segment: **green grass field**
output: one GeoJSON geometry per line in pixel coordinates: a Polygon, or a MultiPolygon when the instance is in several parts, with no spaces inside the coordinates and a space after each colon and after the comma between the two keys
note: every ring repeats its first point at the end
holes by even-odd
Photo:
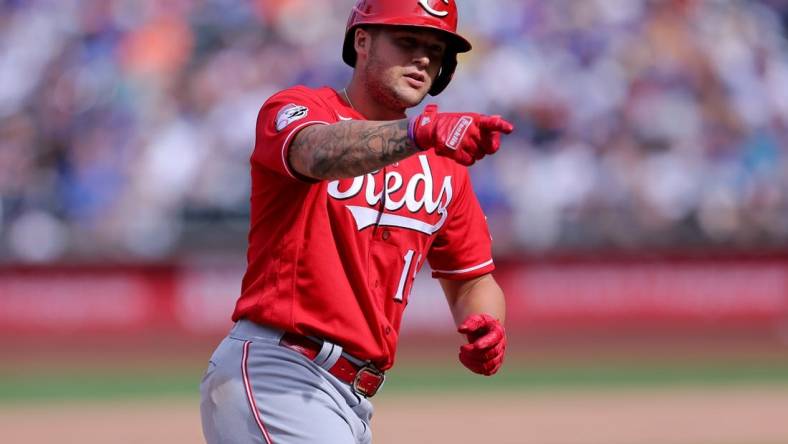
{"type": "MultiPolygon", "coordinates": [[[[446,346],[404,354],[388,375],[386,385],[374,401],[376,412],[373,424],[376,444],[449,442],[456,443],[495,442],[499,444],[546,442],[561,444],[630,444],[635,441],[649,444],[773,444],[788,442],[788,426],[782,418],[788,406],[788,356],[782,351],[715,352],[703,347],[703,354],[670,348],[672,355],[658,349],[616,350],[612,352],[583,349],[584,353],[513,353],[500,373],[492,377],[476,376],[457,363],[453,347],[446,346]],[[485,427],[457,427],[466,424],[485,424],[485,427]]],[[[114,356],[98,355],[82,349],[36,355],[0,364],[0,426],[9,442],[40,444],[55,442],[89,444],[111,442],[120,444],[142,442],[157,444],[202,441],[199,408],[199,384],[208,350],[171,354],[117,350],[114,356]],[[123,441],[118,441],[118,430],[124,430],[123,441]]]]}
{"type": "MultiPolygon", "coordinates": [[[[607,389],[639,387],[735,385],[739,384],[788,385],[788,360],[775,362],[757,363],[742,361],[673,362],[660,364],[631,362],[627,363],[613,362],[555,365],[542,363],[531,365],[524,362],[512,362],[494,377],[480,377],[453,363],[445,365],[419,365],[415,363],[402,363],[389,372],[384,390],[388,393],[420,391],[504,391],[519,390],[603,388],[607,389]]],[[[202,369],[197,366],[177,365],[159,365],[153,363],[146,366],[136,365],[132,368],[109,366],[102,368],[76,368],[72,366],[66,369],[40,368],[11,371],[7,368],[0,370],[0,403],[10,403],[59,400],[84,400],[186,396],[197,396],[202,369]]]]}

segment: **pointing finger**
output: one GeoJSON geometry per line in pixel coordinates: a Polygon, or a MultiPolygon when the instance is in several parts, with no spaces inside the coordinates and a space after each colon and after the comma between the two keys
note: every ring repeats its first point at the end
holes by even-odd
{"type": "Polygon", "coordinates": [[[495,115],[493,116],[483,116],[480,120],[479,125],[482,130],[489,131],[494,131],[501,132],[506,134],[510,134],[514,130],[514,126],[500,116],[495,115]]]}

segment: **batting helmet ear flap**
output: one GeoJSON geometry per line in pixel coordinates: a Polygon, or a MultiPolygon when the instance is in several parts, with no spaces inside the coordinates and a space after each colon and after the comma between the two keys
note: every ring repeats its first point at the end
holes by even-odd
{"type": "Polygon", "coordinates": [[[445,54],[442,66],[429,92],[430,95],[435,96],[439,94],[447,87],[451,80],[458,64],[457,57],[457,53],[452,51],[445,54]]]}

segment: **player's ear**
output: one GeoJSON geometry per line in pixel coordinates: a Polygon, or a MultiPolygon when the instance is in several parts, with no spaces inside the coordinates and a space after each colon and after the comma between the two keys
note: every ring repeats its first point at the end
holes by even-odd
{"type": "Polygon", "coordinates": [[[367,57],[369,53],[371,46],[372,34],[370,30],[360,27],[355,30],[354,41],[354,47],[358,58],[361,58],[361,56],[367,57]]]}

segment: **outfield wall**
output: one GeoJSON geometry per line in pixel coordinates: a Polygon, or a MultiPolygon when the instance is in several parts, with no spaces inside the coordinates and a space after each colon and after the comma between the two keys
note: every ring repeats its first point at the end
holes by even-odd
{"type": "MultiPolygon", "coordinates": [[[[774,256],[757,258],[700,258],[598,259],[570,258],[499,263],[495,275],[507,295],[509,332],[526,333],[531,329],[616,325],[619,329],[647,325],[672,329],[677,325],[716,328],[737,325],[782,334],[788,326],[788,257],[774,256]]],[[[239,291],[243,266],[222,261],[156,265],[105,265],[17,266],[0,268],[0,334],[33,334],[111,332],[127,334],[160,329],[199,334],[212,334],[225,331],[229,325],[229,316],[239,291]]],[[[404,321],[403,334],[453,332],[447,308],[437,284],[424,269],[416,279],[404,321]]]]}

